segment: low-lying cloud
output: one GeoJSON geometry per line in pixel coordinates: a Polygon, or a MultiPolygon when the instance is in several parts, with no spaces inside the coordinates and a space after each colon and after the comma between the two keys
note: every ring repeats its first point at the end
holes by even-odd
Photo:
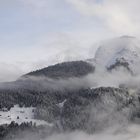
{"type": "Polygon", "coordinates": [[[140,126],[138,125],[129,125],[128,127],[117,130],[111,129],[109,129],[101,133],[93,134],[90,135],[82,132],[77,132],[62,134],[54,135],[48,138],[45,139],[48,140],[68,140],[66,139],[73,140],[138,140],[140,139],[140,135],[139,132],[140,126]]]}

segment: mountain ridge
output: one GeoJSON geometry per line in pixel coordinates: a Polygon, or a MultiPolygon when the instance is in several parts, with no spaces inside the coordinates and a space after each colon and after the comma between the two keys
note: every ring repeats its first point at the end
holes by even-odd
{"type": "Polygon", "coordinates": [[[80,61],[73,61],[60,63],[38,70],[28,73],[22,76],[21,79],[25,77],[25,78],[29,76],[35,76],[46,77],[54,79],[64,78],[81,77],[86,75],[90,73],[93,73],[95,69],[96,68],[87,62],[82,60],[80,61]]]}

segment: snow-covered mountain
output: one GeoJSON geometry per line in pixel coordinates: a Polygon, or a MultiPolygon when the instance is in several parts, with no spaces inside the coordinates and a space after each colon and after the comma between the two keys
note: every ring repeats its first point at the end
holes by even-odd
{"type": "Polygon", "coordinates": [[[140,61],[140,41],[134,37],[128,36],[124,36],[110,40],[102,42],[96,52],[94,62],[95,60],[96,66],[97,67],[99,67],[103,69],[105,68],[110,69],[110,70],[119,66],[123,66],[133,73],[136,74],[140,73],[140,65],[139,67],[140,61]]]}
{"type": "MultiPolygon", "coordinates": [[[[10,133],[11,129],[15,131],[24,127],[26,132],[26,128],[38,131],[33,132],[38,135],[44,136],[44,131],[47,138],[50,134],[57,132],[71,132],[79,130],[93,134],[93,133],[100,132],[113,126],[121,127],[129,123],[140,122],[140,89],[139,87],[140,83],[139,76],[135,76],[136,74],[140,74],[140,41],[134,37],[125,36],[102,42],[96,52],[94,59],[83,60],[81,61],[64,62],[25,74],[15,81],[3,83],[0,84],[0,139],[10,133]],[[129,72],[119,71],[119,67],[129,72]],[[117,70],[114,72],[109,72],[113,70],[117,70]],[[31,123],[36,123],[35,125],[31,123]]],[[[16,134],[11,133],[10,137],[17,137],[16,134]]]]}

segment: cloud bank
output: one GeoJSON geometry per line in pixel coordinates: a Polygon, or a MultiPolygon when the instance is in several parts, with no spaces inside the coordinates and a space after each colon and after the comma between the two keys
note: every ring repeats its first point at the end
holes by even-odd
{"type": "Polygon", "coordinates": [[[124,1],[119,0],[115,1],[116,0],[102,0],[98,2],[95,0],[66,0],[70,3],[82,14],[86,16],[95,16],[98,18],[100,18],[103,23],[110,29],[114,32],[116,32],[120,34],[138,34],[140,20],[140,16],[138,13],[140,12],[138,7],[139,3],[137,0],[132,1],[128,0],[122,0],[124,1]]]}

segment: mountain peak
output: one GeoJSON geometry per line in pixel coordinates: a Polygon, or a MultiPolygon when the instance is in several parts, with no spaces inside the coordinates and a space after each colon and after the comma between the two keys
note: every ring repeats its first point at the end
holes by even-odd
{"type": "Polygon", "coordinates": [[[128,66],[134,73],[138,73],[140,69],[139,69],[138,65],[140,64],[140,42],[137,38],[130,36],[122,36],[117,38],[116,38],[106,41],[102,42],[96,52],[95,56],[95,60],[98,66],[104,67],[105,68],[109,68],[113,66],[114,66],[119,63],[119,67],[120,66],[121,66],[120,64],[124,64],[128,66]]]}

